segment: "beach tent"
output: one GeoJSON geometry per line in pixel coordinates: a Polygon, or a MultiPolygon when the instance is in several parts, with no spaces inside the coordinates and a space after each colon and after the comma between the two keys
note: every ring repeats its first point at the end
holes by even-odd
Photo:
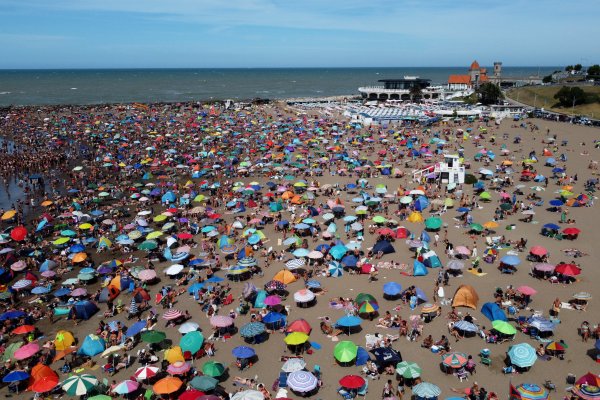
{"type": "Polygon", "coordinates": [[[442,266],[440,259],[434,251],[430,250],[423,254],[423,263],[428,267],[433,268],[437,268],[442,266]]]}
{"type": "Polygon", "coordinates": [[[414,260],[413,265],[413,276],[424,276],[428,274],[428,272],[426,266],[418,260],[414,260]]]}
{"type": "Polygon", "coordinates": [[[482,306],[481,313],[491,321],[499,320],[503,321],[507,321],[507,318],[503,310],[495,303],[487,302],[482,306]]]}
{"type": "Polygon", "coordinates": [[[67,349],[75,343],[74,335],[70,332],[65,330],[61,330],[57,332],[54,342],[55,350],[61,351],[67,349]]]}
{"type": "Polygon", "coordinates": [[[280,271],[273,277],[273,280],[278,281],[287,285],[296,281],[296,279],[292,272],[284,269],[280,271]]]}
{"type": "Polygon", "coordinates": [[[98,301],[102,303],[105,303],[113,300],[119,295],[120,291],[117,287],[111,284],[112,285],[106,286],[108,287],[103,288],[99,296],[98,301]]]}
{"type": "Polygon", "coordinates": [[[73,308],[75,315],[77,319],[87,320],[91,318],[99,309],[93,302],[89,301],[80,301],[76,302],[73,308]]]}
{"type": "Polygon", "coordinates": [[[395,251],[394,247],[392,246],[390,242],[385,240],[381,240],[374,245],[372,251],[375,254],[382,252],[383,254],[387,254],[394,253],[395,251]]]}
{"type": "Polygon", "coordinates": [[[86,336],[82,344],[77,353],[81,355],[85,355],[91,357],[101,353],[105,350],[105,343],[104,339],[94,334],[89,334],[91,335],[86,336]]]}
{"type": "Polygon", "coordinates": [[[468,307],[476,310],[479,299],[478,295],[473,287],[469,285],[461,285],[457,290],[453,298],[452,307],[468,307]]]}

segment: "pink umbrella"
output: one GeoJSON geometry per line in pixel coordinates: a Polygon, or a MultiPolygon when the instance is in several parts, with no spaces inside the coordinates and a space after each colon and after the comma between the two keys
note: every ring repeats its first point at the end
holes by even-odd
{"type": "Polygon", "coordinates": [[[126,380],[116,385],[112,390],[113,393],[121,394],[123,395],[131,393],[135,391],[139,388],[140,384],[138,382],[130,380],[126,380]]]}
{"type": "Polygon", "coordinates": [[[159,368],[151,366],[146,365],[137,369],[134,375],[136,379],[141,380],[149,379],[155,376],[159,370],[159,368]]]}
{"type": "Polygon", "coordinates": [[[537,256],[543,256],[547,254],[548,253],[547,249],[541,246],[534,246],[530,248],[530,253],[537,256]]]}
{"type": "Polygon", "coordinates": [[[54,277],[56,274],[56,272],[49,270],[48,270],[41,273],[42,276],[48,278],[54,277]]]}
{"type": "Polygon", "coordinates": [[[184,374],[190,370],[191,366],[189,363],[180,361],[178,361],[168,366],[167,371],[169,373],[173,375],[179,375],[184,374]]]}
{"type": "Polygon", "coordinates": [[[223,327],[227,327],[233,324],[233,320],[231,317],[223,315],[216,315],[218,316],[213,316],[210,318],[210,322],[211,326],[216,327],[222,328],[223,327]]]}
{"type": "Polygon", "coordinates": [[[519,286],[516,290],[521,293],[529,296],[534,295],[538,292],[536,290],[528,286],[522,285],[524,286],[519,286]]]}
{"type": "Polygon", "coordinates": [[[470,255],[471,253],[471,252],[467,247],[463,246],[457,246],[455,250],[456,252],[456,253],[464,255],[470,255]]]}
{"type": "Polygon", "coordinates": [[[170,309],[164,313],[162,317],[163,319],[168,320],[173,320],[178,318],[182,316],[183,315],[180,310],[174,309],[170,309]]]}
{"type": "Polygon", "coordinates": [[[274,306],[280,304],[281,304],[281,299],[279,296],[275,295],[269,295],[271,296],[267,296],[264,301],[264,304],[268,306],[274,306]]]}
{"type": "Polygon", "coordinates": [[[510,198],[510,195],[509,194],[505,192],[501,192],[500,194],[501,198],[505,199],[510,198]]]}
{"type": "Polygon", "coordinates": [[[11,265],[11,270],[16,271],[21,271],[27,268],[27,264],[23,260],[19,260],[11,265]]]}
{"type": "Polygon", "coordinates": [[[175,252],[178,253],[190,253],[191,251],[191,250],[190,246],[185,245],[185,246],[178,247],[175,252]]]}
{"type": "Polygon", "coordinates": [[[156,278],[156,271],[149,269],[145,269],[147,270],[143,270],[138,273],[138,278],[143,281],[148,281],[152,280],[156,278]]]}
{"type": "Polygon", "coordinates": [[[84,288],[77,288],[71,292],[71,295],[72,297],[85,296],[88,294],[86,289],[84,288]]]}
{"type": "Polygon", "coordinates": [[[540,271],[543,272],[550,272],[554,271],[555,267],[555,265],[548,263],[539,263],[533,266],[534,270],[540,271]]]}
{"type": "Polygon", "coordinates": [[[40,347],[38,343],[34,342],[33,342],[23,346],[16,350],[14,354],[14,358],[17,360],[23,360],[28,358],[34,355],[40,351],[40,347]]]}

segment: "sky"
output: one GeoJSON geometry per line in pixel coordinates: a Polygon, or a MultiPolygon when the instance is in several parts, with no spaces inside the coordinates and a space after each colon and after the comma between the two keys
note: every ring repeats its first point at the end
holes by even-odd
{"type": "Polygon", "coordinates": [[[475,58],[484,66],[499,60],[506,66],[560,66],[579,63],[586,65],[600,63],[600,25],[596,22],[600,11],[600,0],[580,0],[576,2],[561,0],[210,0],[0,0],[0,69],[38,68],[208,68],[299,67],[407,67],[466,66],[475,58]]]}

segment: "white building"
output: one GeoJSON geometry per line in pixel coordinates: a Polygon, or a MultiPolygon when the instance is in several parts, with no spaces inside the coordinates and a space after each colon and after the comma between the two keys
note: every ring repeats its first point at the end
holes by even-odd
{"type": "Polygon", "coordinates": [[[413,171],[413,180],[417,181],[421,181],[423,177],[429,177],[432,173],[436,180],[440,180],[442,183],[453,184],[463,184],[465,180],[465,168],[462,164],[459,155],[444,155],[444,161],[427,167],[421,170],[413,171]]]}

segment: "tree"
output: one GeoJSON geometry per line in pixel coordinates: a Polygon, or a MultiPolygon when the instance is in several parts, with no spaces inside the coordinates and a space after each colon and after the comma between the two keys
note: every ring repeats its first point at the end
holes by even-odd
{"type": "Polygon", "coordinates": [[[600,65],[596,64],[591,66],[587,69],[587,75],[590,76],[600,76],[600,65]]]}
{"type": "Polygon", "coordinates": [[[558,100],[560,105],[563,107],[571,107],[574,105],[585,104],[587,96],[585,92],[581,88],[577,87],[569,87],[563,86],[553,97],[558,100]]]}
{"type": "Polygon", "coordinates": [[[496,85],[492,83],[488,82],[483,84],[477,89],[477,93],[479,97],[481,103],[485,104],[483,105],[496,104],[503,96],[501,89],[496,85]]]}
{"type": "Polygon", "coordinates": [[[553,80],[552,75],[546,75],[548,76],[544,76],[542,80],[543,83],[552,83],[553,80]]]}
{"type": "Polygon", "coordinates": [[[572,68],[576,71],[581,71],[583,67],[582,66],[581,64],[577,64],[572,68]]]}
{"type": "Polygon", "coordinates": [[[573,66],[571,65],[569,65],[565,67],[565,71],[570,72],[573,70],[573,66]]]}

